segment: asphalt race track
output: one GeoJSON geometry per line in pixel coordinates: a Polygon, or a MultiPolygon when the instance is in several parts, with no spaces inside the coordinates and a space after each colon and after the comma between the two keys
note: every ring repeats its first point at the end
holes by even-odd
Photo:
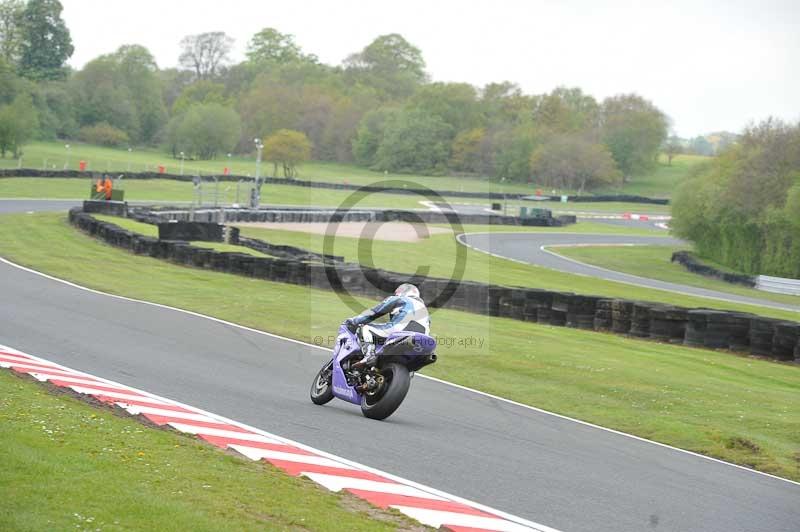
{"type": "Polygon", "coordinates": [[[0,199],[0,214],[10,213],[41,212],[66,211],[73,207],[80,205],[82,202],[78,200],[62,200],[8,199],[0,199]]]}
{"type": "Polygon", "coordinates": [[[728,532],[760,530],[795,532],[800,521],[800,485],[518,406],[417,376],[405,404],[386,423],[363,419],[358,409],[337,400],[321,408],[308,400],[309,383],[328,355],[323,350],[172,310],[97,294],[0,263],[0,343],[85,371],[208,410],[336,454],[565,531],[687,531],[728,532]]]}
{"type": "Polygon", "coordinates": [[[543,250],[542,246],[624,244],[673,246],[683,244],[680,240],[665,236],[652,236],[602,235],[559,233],[494,233],[469,233],[459,236],[459,241],[478,250],[514,260],[565,272],[590,276],[613,281],[617,281],[694,296],[707,297],[741,303],[752,304],[785,310],[800,311],[800,306],[780,303],[768,300],[645,278],[605,269],[574,261],[543,250]]]}

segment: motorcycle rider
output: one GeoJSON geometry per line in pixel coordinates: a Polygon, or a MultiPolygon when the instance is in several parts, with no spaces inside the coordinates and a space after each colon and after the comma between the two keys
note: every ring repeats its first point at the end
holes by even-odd
{"type": "Polygon", "coordinates": [[[377,359],[375,354],[376,346],[376,338],[384,340],[392,333],[400,331],[411,331],[429,334],[430,328],[430,317],[428,311],[417,287],[409,283],[403,283],[397,287],[393,296],[389,296],[376,306],[363,312],[357,316],[346,320],[345,325],[354,333],[360,325],[360,341],[364,357],[352,367],[368,367],[374,364],[377,359]],[[388,314],[390,315],[389,321],[381,324],[371,325],[374,320],[388,314]]]}

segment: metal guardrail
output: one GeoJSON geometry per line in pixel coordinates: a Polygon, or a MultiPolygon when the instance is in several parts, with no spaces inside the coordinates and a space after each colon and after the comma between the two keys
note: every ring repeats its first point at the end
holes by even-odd
{"type": "Polygon", "coordinates": [[[796,279],[792,279],[775,277],[761,275],[756,277],[756,288],[760,290],[783,294],[800,296],[800,280],[796,279]]]}

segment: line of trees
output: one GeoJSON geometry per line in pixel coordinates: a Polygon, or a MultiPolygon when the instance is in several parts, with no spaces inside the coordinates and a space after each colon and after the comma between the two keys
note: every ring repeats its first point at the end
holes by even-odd
{"type": "Polygon", "coordinates": [[[584,190],[621,182],[651,169],[667,136],[668,119],[654,104],[635,94],[623,94],[599,101],[577,88],[558,88],[547,94],[530,95],[511,82],[492,83],[480,88],[464,83],[430,82],[422,52],[399,34],[381,35],[338,65],[325,65],[295,42],[294,37],[267,27],[250,38],[245,61],[234,64],[229,56],[234,39],[219,31],[183,37],[177,68],[159,68],[147,48],[132,44],[90,61],[78,72],[64,66],[73,49],[58,0],[0,0],[0,105],[15,106],[8,116],[22,116],[31,107],[17,95],[28,94],[37,118],[31,134],[43,138],[81,138],[107,145],[157,144],[176,155],[181,152],[195,158],[212,158],[228,152],[252,153],[254,138],[264,139],[282,130],[296,131],[297,148],[317,160],[352,162],[381,171],[434,174],[470,174],[584,190]]]}
{"type": "Polygon", "coordinates": [[[763,274],[800,279],[800,123],[791,125],[773,119],[769,119],[746,130],[732,147],[705,165],[698,166],[696,174],[680,186],[673,200],[671,226],[676,235],[692,241],[701,255],[748,274],[763,274]]]}

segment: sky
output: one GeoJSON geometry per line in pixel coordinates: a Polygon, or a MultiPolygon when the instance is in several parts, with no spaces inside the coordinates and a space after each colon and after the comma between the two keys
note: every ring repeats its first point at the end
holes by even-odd
{"type": "Polygon", "coordinates": [[[800,121],[800,0],[676,0],[666,1],[576,0],[410,0],[396,1],[328,0],[250,1],[240,0],[61,0],[76,51],[68,63],[75,68],[126,43],[147,46],[161,68],[176,67],[182,36],[220,30],[236,39],[232,60],[241,61],[250,37],[265,26],[293,35],[304,51],[316,54],[322,62],[335,65],[382,34],[399,33],[422,51],[431,80],[467,82],[476,86],[507,80],[517,83],[525,93],[539,94],[560,86],[579,87],[599,100],[616,94],[635,92],[652,101],[671,118],[673,131],[684,138],[721,130],[738,132],[749,123],[772,115],[788,121],[800,121]]]}

